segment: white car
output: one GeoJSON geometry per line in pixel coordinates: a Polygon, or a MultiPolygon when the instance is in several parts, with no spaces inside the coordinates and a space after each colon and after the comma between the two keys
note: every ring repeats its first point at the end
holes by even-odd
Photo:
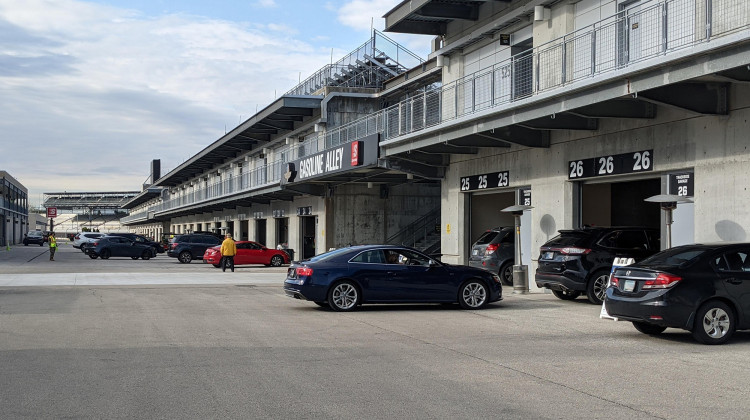
{"type": "Polygon", "coordinates": [[[81,249],[83,244],[93,242],[97,239],[104,235],[103,233],[87,232],[82,232],[75,235],[73,243],[73,247],[81,249]]]}

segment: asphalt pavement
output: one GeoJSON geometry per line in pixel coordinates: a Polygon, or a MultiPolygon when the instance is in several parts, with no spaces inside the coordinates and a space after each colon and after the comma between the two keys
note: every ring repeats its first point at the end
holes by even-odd
{"type": "Polygon", "coordinates": [[[658,338],[637,332],[629,323],[600,320],[599,308],[581,298],[567,303],[544,293],[513,295],[507,287],[504,300],[479,311],[462,311],[455,305],[370,305],[350,313],[338,313],[286,297],[281,287],[286,268],[244,267],[227,274],[203,263],[180,264],[162,254],[150,261],[123,259],[93,260],[64,245],[53,263],[40,247],[14,247],[0,257],[0,416],[4,419],[29,418],[168,418],[172,419],[247,418],[572,419],[591,418],[624,419],[746,418],[750,408],[747,392],[750,370],[744,366],[750,346],[750,334],[741,331],[727,346],[706,346],[695,343],[688,332],[670,329],[658,338]],[[59,275],[76,282],[53,286],[38,279],[59,275]],[[100,283],[83,283],[84,274],[88,282],[100,275],[100,283]]]}

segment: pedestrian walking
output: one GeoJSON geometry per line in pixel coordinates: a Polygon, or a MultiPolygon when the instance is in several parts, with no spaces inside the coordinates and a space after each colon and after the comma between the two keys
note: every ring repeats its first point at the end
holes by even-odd
{"type": "Polygon", "coordinates": [[[220,250],[222,257],[221,264],[223,273],[225,272],[228,265],[230,267],[232,272],[234,272],[234,257],[236,254],[236,246],[231,234],[226,234],[226,239],[222,243],[220,250]]]}
{"type": "Polygon", "coordinates": [[[55,240],[54,232],[50,232],[48,237],[49,247],[50,257],[50,261],[54,261],[54,255],[56,251],[57,247],[56,238],[55,240]]]}

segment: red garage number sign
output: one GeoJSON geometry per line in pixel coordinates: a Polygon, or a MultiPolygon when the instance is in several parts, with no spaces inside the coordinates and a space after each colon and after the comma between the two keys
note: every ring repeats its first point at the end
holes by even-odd
{"type": "Polygon", "coordinates": [[[57,208],[55,207],[51,207],[46,209],[47,211],[47,217],[50,218],[56,218],[57,216],[57,208]]]}

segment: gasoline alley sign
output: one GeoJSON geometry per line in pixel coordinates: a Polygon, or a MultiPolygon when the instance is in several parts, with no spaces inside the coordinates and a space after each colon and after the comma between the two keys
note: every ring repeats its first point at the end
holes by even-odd
{"type": "Polygon", "coordinates": [[[303,158],[287,164],[287,171],[284,176],[286,182],[297,182],[371,165],[377,163],[378,145],[378,133],[359,140],[343,144],[303,158]]]}

